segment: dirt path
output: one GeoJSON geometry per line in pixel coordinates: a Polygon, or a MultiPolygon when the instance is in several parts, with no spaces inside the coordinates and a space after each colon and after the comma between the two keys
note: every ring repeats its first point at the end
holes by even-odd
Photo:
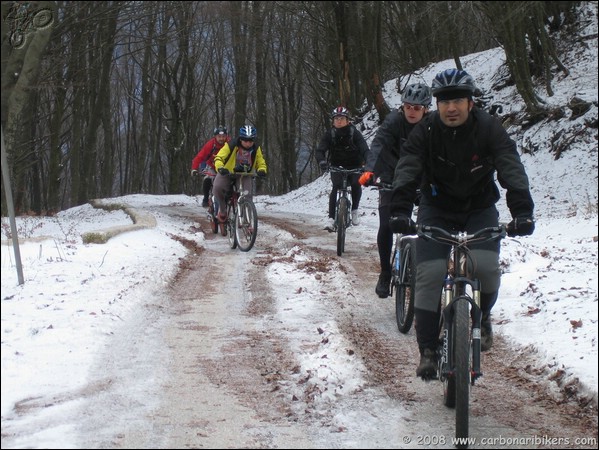
{"type": "MultiPolygon", "coordinates": [[[[182,216],[207,234],[204,249],[187,242],[191,250],[167,295],[149,301],[143,314],[137,312],[115,333],[114,344],[98,364],[98,374],[109,364],[114,372],[108,389],[94,398],[81,427],[87,437],[82,448],[453,448],[454,412],[442,406],[442,387],[436,382],[425,383],[415,377],[417,353],[413,331],[403,336],[396,329],[393,299],[379,300],[373,292],[377,274],[375,244],[352,241],[348,233],[348,251],[341,259],[335,255],[334,236],[317,228],[300,215],[295,217],[261,214],[259,237],[254,249],[247,253],[229,249],[225,238],[211,233],[208,222],[192,211],[182,216]],[[277,298],[271,289],[272,271],[296,270],[306,273],[305,287],[289,286],[289,298],[277,298]],[[305,290],[318,290],[321,306],[303,316],[292,305],[305,290]],[[327,367],[326,359],[342,355],[347,361],[344,377],[327,367]],[[318,370],[305,370],[298,359],[298,354],[323,360],[318,370]],[[343,284],[330,282],[332,271],[343,273],[343,284]],[[299,251],[306,257],[300,262],[288,255],[299,251]],[[133,364],[144,373],[125,375],[133,364]]],[[[484,376],[472,392],[471,435],[479,440],[470,448],[597,448],[575,443],[575,438],[597,438],[597,409],[564,399],[568,390],[548,389],[543,377],[534,373],[536,365],[525,350],[511,349],[498,335],[493,350],[483,358],[484,376]],[[496,439],[483,444],[481,438],[496,439]]]]}

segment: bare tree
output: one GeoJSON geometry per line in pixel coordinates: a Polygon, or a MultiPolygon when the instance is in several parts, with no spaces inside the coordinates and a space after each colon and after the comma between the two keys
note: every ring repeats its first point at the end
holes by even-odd
{"type": "Polygon", "coordinates": [[[545,28],[546,15],[544,8],[546,3],[558,3],[556,2],[521,2],[517,3],[503,2],[476,2],[478,7],[486,14],[497,38],[505,50],[507,64],[516,86],[526,105],[529,112],[534,115],[543,114],[542,100],[534,90],[533,81],[533,75],[541,75],[545,77],[548,95],[552,95],[550,84],[551,79],[550,62],[556,62],[561,70],[567,73],[566,69],[557,58],[552,42],[545,28]]]}

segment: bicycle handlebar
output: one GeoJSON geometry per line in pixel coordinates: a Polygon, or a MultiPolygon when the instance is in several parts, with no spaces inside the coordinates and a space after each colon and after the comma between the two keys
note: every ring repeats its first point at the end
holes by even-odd
{"type": "Polygon", "coordinates": [[[258,176],[256,172],[255,171],[247,172],[240,171],[238,172],[233,171],[228,174],[227,175],[232,178],[234,177],[241,176],[247,176],[256,177],[258,176]]]}
{"type": "Polygon", "coordinates": [[[361,173],[365,170],[362,167],[353,169],[347,169],[341,166],[330,166],[328,170],[330,171],[328,172],[334,172],[348,174],[356,174],[361,173]]]}
{"type": "Polygon", "coordinates": [[[380,190],[388,191],[392,191],[393,189],[393,184],[384,182],[378,178],[369,186],[376,188],[380,190]]]}
{"type": "Polygon", "coordinates": [[[498,240],[505,238],[507,234],[507,224],[501,224],[496,227],[487,227],[470,234],[463,232],[452,233],[442,228],[424,225],[417,225],[414,231],[420,238],[450,245],[457,244],[465,244],[471,242],[477,242],[479,243],[498,240]]]}

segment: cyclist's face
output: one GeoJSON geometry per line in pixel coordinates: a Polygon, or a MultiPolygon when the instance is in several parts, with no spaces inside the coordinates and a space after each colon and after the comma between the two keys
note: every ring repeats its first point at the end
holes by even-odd
{"type": "Polygon", "coordinates": [[[222,134],[219,134],[215,136],[217,142],[221,145],[226,141],[226,135],[222,134]]]}
{"type": "Polygon", "coordinates": [[[424,115],[428,110],[428,109],[421,105],[413,105],[406,102],[403,106],[404,115],[409,124],[414,124],[418,123],[422,119],[424,115]]]}
{"type": "Polygon", "coordinates": [[[254,143],[254,140],[246,140],[242,138],[241,140],[240,138],[241,145],[243,148],[248,149],[252,147],[254,143]]]}
{"type": "Polygon", "coordinates": [[[336,128],[341,128],[346,126],[349,125],[349,120],[347,117],[343,116],[335,116],[333,119],[333,126],[336,128]]]}
{"type": "Polygon", "coordinates": [[[465,123],[468,118],[468,115],[473,106],[473,102],[467,98],[455,98],[457,99],[445,100],[437,100],[437,107],[441,119],[444,124],[449,127],[457,127],[465,123]]]}

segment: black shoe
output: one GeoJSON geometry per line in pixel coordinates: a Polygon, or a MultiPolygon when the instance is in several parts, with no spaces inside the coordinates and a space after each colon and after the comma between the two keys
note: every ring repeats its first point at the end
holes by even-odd
{"type": "Polygon", "coordinates": [[[204,198],[202,202],[202,207],[207,207],[209,206],[208,199],[206,198],[204,198]]]}
{"type": "Polygon", "coordinates": [[[387,272],[381,272],[375,290],[376,294],[381,298],[388,298],[390,291],[390,286],[391,274],[387,272]]]}
{"type": "Polygon", "coordinates": [[[493,342],[493,335],[492,326],[491,322],[490,315],[483,315],[481,322],[481,352],[487,351],[492,348],[493,342]]]}
{"type": "Polygon", "coordinates": [[[429,348],[424,348],[421,352],[420,362],[416,372],[417,376],[421,377],[424,380],[428,380],[433,379],[437,377],[437,358],[436,351],[429,348]]]}

